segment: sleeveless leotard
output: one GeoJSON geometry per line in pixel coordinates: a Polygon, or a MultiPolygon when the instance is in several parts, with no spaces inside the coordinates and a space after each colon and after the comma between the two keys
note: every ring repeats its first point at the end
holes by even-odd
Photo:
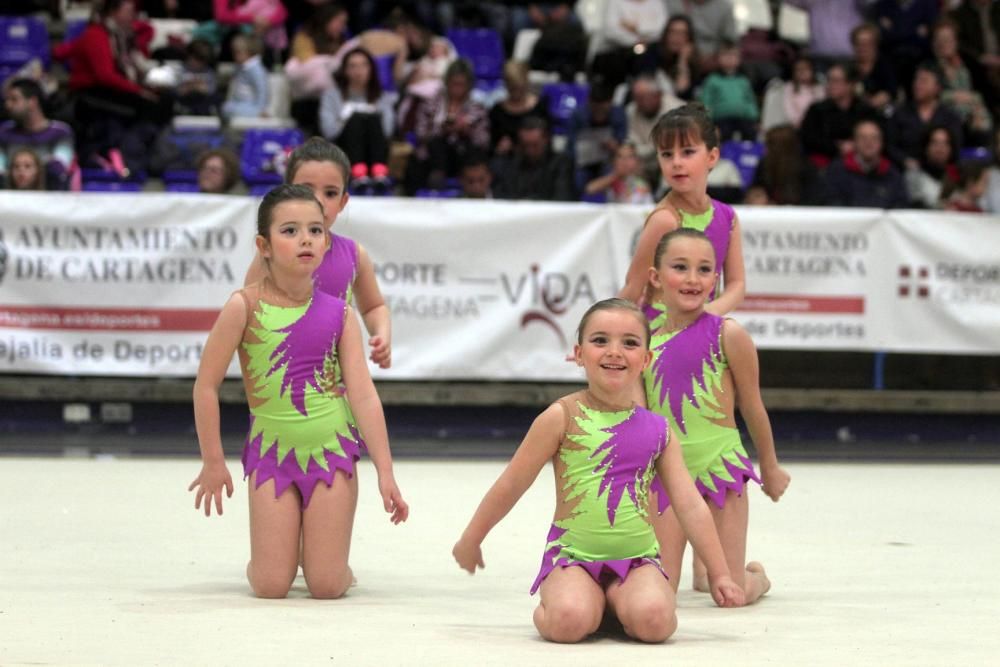
{"type": "MultiPolygon", "coordinates": [[[[741,495],[747,479],[760,481],[744,448],[737,428],[719,424],[725,417],[721,404],[725,373],[728,367],[722,344],[722,327],[724,318],[705,312],[688,326],[675,332],[653,334],[651,341],[653,360],[644,372],[644,381],[647,404],[653,411],[668,418],[678,433],[684,460],[699,492],[722,508],[729,488],[741,495]]],[[[659,498],[659,511],[663,511],[669,502],[661,487],[656,487],[659,498]]]]}
{"type": "MultiPolygon", "coordinates": [[[[709,302],[716,297],[720,284],[719,280],[728,251],[735,213],[732,207],[722,202],[712,199],[710,208],[701,214],[692,214],[676,209],[680,216],[680,227],[693,229],[704,232],[714,248],[716,264],[715,268],[716,284],[709,296],[709,302]]],[[[658,297],[653,301],[645,305],[644,310],[654,331],[663,325],[666,317],[666,306],[658,297]]]]}
{"type": "Polygon", "coordinates": [[[357,276],[358,266],[358,243],[348,238],[330,233],[330,247],[323,257],[320,265],[314,274],[314,284],[320,290],[328,294],[343,300],[350,305],[353,297],[353,285],[357,276]]]}
{"type": "Polygon", "coordinates": [[[365,446],[345,395],[337,349],[343,331],[347,305],[345,301],[316,290],[306,305],[285,307],[268,303],[258,284],[240,291],[247,305],[248,320],[238,352],[251,416],[243,453],[244,474],[247,478],[256,471],[256,487],[274,478],[276,498],[293,483],[301,493],[303,509],[307,506],[315,486],[321,480],[331,487],[337,469],[350,476],[365,446]]]}
{"type": "Polygon", "coordinates": [[[532,594],[556,567],[581,566],[599,583],[607,573],[624,580],[630,570],[650,562],[659,568],[657,540],[648,519],[647,499],[651,481],[655,474],[655,462],[667,446],[668,428],[664,418],[641,407],[618,411],[606,411],[597,407],[587,391],[581,391],[559,400],[566,412],[566,428],[562,437],[555,466],[560,507],[569,512],[567,516],[555,520],[550,528],[540,570],[531,588],[532,594]]]}

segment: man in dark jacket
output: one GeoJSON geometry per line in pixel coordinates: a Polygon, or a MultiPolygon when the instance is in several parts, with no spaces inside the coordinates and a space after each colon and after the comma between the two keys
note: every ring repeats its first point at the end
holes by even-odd
{"type": "Polygon", "coordinates": [[[495,178],[493,192],[495,197],[505,199],[542,200],[549,201],[571,201],[576,199],[572,163],[568,156],[553,151],[550,145],[550,136],[546,121],[538,117],[530,116],[523,120],[518,132],[516,147],[513,155],[499,160],[494,169],[495,178]]]}
{"type": "Polygon", "coordinates": [[[800,129],[800,134],[806,154],[817,167],[824,168],[833,160],[849,151],[852,129],[858,121],[864,118],[875,118],[877,112],[855,95],[857,76],[853,69],[837,63],[827,70],[826,92],[827,98],[811,105],[807,111],[800,129]]]}
{"type": "Polygon", "coordinates": [[[897,208],[905,207],[909,201],[902,175],[882,153],[883,137],[881,128],[877,122],[870,120],[861,120],[855,125],[853,135],[853,150],[833,162],[825,173],[828,205],[854,207],[897,208]]]}

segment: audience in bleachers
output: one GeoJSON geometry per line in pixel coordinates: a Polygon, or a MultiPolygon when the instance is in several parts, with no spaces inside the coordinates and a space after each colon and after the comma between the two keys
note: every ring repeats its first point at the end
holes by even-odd
{"type": "Polygon", "coordinates": [[[495,162],[493,192],[496,197],[502,199],[527,199],[547,201],[572,201],[576,199],[573,170],[568,155],[555,152],[552,148],[548,124],[544,119],[530,116],[522,121],[518,130],[514,149],[510,155],[498,157],[495,162]]]}
{"type": "Polygon", "coordinates": [[[822,168],[826,166],[832,161],[851,150],[853,128],[859,120],[877,118],[877,113],[856,95],[857,78],[852,68],[842,64],[834,64],[826,71],[826,98],[811,105],[807,111],[800,128],[804,151],[813,163],[822,168]]]}
{"type": "Polygon", "coordinates": [[[907,157],[904,163],[905,167],[904,176],[911,207],[932,209],[941,206],[942,190],[954,188],[958,181],[957,155],[959,155],[952,130],[945,125],[932,125],[924,130],[917,157],[907,157]]]}
{"type": "Polygon", "coordinates": [[[239,159],[234,152],[226,148],[208,150],[199,156],[196,163],[197,171],[196,180],[199,192],[215,194],[229,194],[233,193],[240,181],[239,159]]]}
{"type": "Polygon", "coordinates": [[[654,47],[647,50],[640,65],[641,71],[650,71],[655,74],[664,90],[671,90],[675,96],[686,101],[693,100],[696,87],[700,84],[702,77],[700,56],[694,41],[693,27],[690,17],[683,15],[671,15],[658,41],[654,47]]]}
{"type": "Polygon", "coordinates": [[[981,204],[985,212],[996,214],[1000,214],[1000,127],[994,130],[992,146],[992,154],[993,162],[988,171],[988,181],[986,193],[982,199],[981,204]]]}
{"type": "Polygon", "coordinates": [[[758,103],[749,78],[740,71],[741,60],[738,45],[731,43],[723,43],[717,52],[718,70],[711,73],[706,77],[701,87],[699,97],[708,109],[719,130],[721,141],[738,140],[754,140],[757,135],[757,126],[760,113],[758,103]]]}
{"type": "Polygon", "coordinates": [[[19,190],[46,190],[46,184],[45,171],[40,157],[35,151],[29,148],[19,148],[12,152],[10,160],[10,174],[9,179],[10,189],[19,190]]]}
{"type": "MultiPolygon", "coordinates": [[[[53,97],[56,118],[74,118],[81,165],[101,168],[99,179],[123,179],[148,168],[176,191],[196,188],[194,157],[171,156],[168,143],[240,147],[245,128],[258,128],[261,146],[286,145],[289,137],[266,138],[291,126],[336,139],[366,177],[377,172],[387,192],[470,196],[628,199],[643,187],[594,187],[595,178],[623,183],[621,162],[635,162],[655,195],[663,188],[648,131],[662,113],[690,98],[706,101],[725,138],[751,141],[727,143],[709,184],[724,201],[741,201],[752,185],[757,198],[776,204],[813,204],[870,198],[891,175],[881,159],[906,172],[910,206],[942,206],[940,191],[956,179],[956,155],[983,157],[992,137],[1000,80],[1000,3],[978,0],[784,0],[807,11],[811,30],[805,49],[754,26],[739,35],[733,0],[608,0],[574,9],[575,2],[530,3],[411,0],[405,3],[340,3],[327,0],[104,0],[90,25],[51,30],[52,42],[66,34],[66,43],[53,50],[66,65],[48,69],[48,60],[5,64],[0,75],[67,82],[53,97]],[[863,118],[876,121],[885,140],[878,160],[856,146],[852,128],[863,118]],[[168,35],[152,32],[160,26],[146,17],[200,20],[197,28],[170,26],[168,35]],[[262,59],[239,53],[256,38],[267,41],[262,59]],[[560,184],[553,174],[569,173],[566,185],[543,187],[517,170],[560,184]],[[520,124],[539,116],[541,126],[521,137],[520,124]],[[178,131],[161,131],[173,114],[183,114],[178,131]],[[178,58],[177,62],[150,62],[150,42],[157,45],[152,58],[178,58]],[[508,62],[516,40],[522,64],[508,62]],[[227,62],[230,50],[238,52],[235,71],[227,62]],[[861,196],[844,196],[844,182],[861,196]],[[224,105],[215,91],[231,91],[224,105]]],[[[49,188],[65,187],[73,153],[54,165],[36,145],[49,188]]],[[[268,186],[275,173],[254,157],[239,170],[252,191],[268,186]]],[[[1000,176],[996,165],[955,197],[961,207],[978,186],[1000,176]]],[[[995,211],[989,201],[994,187],[987,187],[980,206],[995,211]]]]}
{"type": "Polygon", "coordinates": [[[345,152],[353,165],[365,165],[364,173],[358,173],[354,176],[366,176],[370,169],[373,173],[378,164],[383,170],[388,160],[389,147],[388,142],[394,133],[395,115],[394,106],[397,95],[383,91],[376,69],[374,58],[362,48],[354,48],[346,54],[339,69],[334,75],[335,85],[325,92],[320,101],[319,114],[319,124],[323,136],[338,144],[345,152]]]}
{"type": "Polygon", "coordinates": [[[983,162],[974,160],[960,162],[958,180],[951,192],[944,191],[943,209],[964,212],[982,213],[983,210],[980,205],[981,198],[985,195],[989,177],[987,164],[983,162]]]}
{"type": "Polygon", "coordinates": [[[883,153],[884,144],[882,127],[873,119],[861,119],[854,126],[850,149],[830,164],[824,175],[827,205],[851,207],[902,208],[909,203],[902,176],[899,171],[883,153]]]}
{"type": "Polygon", "coordinates": [[[660,179],[657,158],[657,149],[651,138],[651,131],[662,114],[684,103],[671,93],[662,89],[657,79],[651,75],[645,74],[636,77],[631,87],[632,101],[626,105],[625,112],[627,127],[627,139],[635,146],[640,162],[643,176],[651,183],[658,183],[660,179]]]}
{"type": "Polygon", "coordinates": [[[39,84],[31,79],[13,79],[4,88],[4,107],[9,119],[0,124],[0,184],[8,179],[8,172],[13,172],[13,155],[15,151],[26,148],[31,150],[42,165],[41,176],[48,189],[64,190],[69,188],[71,173],[75,166],[74,137],[72,129],[65,123],[47,118],[44,109],[44,95],[39,84]]]}
{"type": "Polygon", "coordinates": [[[823,85],[818,80],[813,63],[807,56],[801,55],[792,62],[791,77],[787,80],[774,79],[767,87],[762,104],[761,115],[761,130],[766,133],[770,128],[788,124],[797,129],[799,128],[809,107],[825,98],[826,93],[823,85]]]}
{"type": "Polygon", "coordinates": [[[585,187],[585,193],[590,196],[603,195],[605,201],[615,203],[650,204],[654,202],[650,185],[640,173],[640,166],[635,146],[627,141],[619,146],[614,159],[612,171],[606,175],[590,180],[585,187]]]}
{"type": "Polygon", "coordinates": [[[489,113],[489,121],[491,137],[491,150],[498,155],[507,155],[512,151],[518,130],[524,119],[530,116],[542,117],[550,122],[547,99],[532,90],[528,77],[529,71],[527,64],[509,60],[503,66],[503,78],[506,94],[504,98],[493,106],[489,113]]]}

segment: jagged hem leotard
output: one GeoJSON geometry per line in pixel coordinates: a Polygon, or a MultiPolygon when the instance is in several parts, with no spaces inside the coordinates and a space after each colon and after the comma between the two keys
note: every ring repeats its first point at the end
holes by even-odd
{"type": "MultiPolygon", "coordinates": [[[[722,344],[722,326],[725,319],[705,311],[693,322],[679,331],[654,334],[651,341],[653,360],[644,372],[644,381],[647,403],[654,412],[667,417],[677,430],[685,463],[699,493],[720,508],[724,507],[727,492],[731,490],[741,496],[747,480],[760,481],[742,443],[738,429],[717,423],[725,417],[719,408],[719,394],[723,389],[723,376],[728,366],[722,344]]],[[[669,499],[661,485],[654,485],[658,498],[658,511],[662,513],[669,505],[669,499]]]]}
{"type": "Polygon", "coordinates": [[[558,567],[580,566],[601,586],[612,576],[624,580],[632,569],[648,564],[654,565],[666,576],[660,566],[658,544],[648,518],[647,505],[649,488],[655,473],[655,462],[668,444],[669,430],[664,418],[638,406],[623,410],[602,409],[588,392],[582,391],[560,399],[566,415],[566,425],[556,461],[557,491],[564,507],[570,507],[569,515],[553,522],[549,531],[540,569],[530,590],[533,595],[548,575],[558,567]]]}
{"type": "Polygon", "coordinates": [[[256,472],[256,488],[273,478],[276,498],[292,485],[299,491],[305,510],[319,481],[331,487],[337,469],[352,477],[355,463],[366,448],[345,395],[337,349],[343,330],[347,306],[345,301],[316,290],[306,304],[288,307],[270,303],[261,283],[239,290],[247,306],[248,316],[239,355],[251,416],[242,459],[246,479],[256,472]]]}

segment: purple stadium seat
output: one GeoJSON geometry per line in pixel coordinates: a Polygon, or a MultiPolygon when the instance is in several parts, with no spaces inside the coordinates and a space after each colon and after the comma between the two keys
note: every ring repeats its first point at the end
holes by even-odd
{"type": "Polygon", "coordinates": [[[988,147],[963,147],[960,151],[960,160],[971,160],[988,161],[992,158],[991,153],[988,147]]]}
{"type": "Polygon", "coordinates": [[[250,186],[249,191],[250,196],[257,197],[262,197],[266,195],[276,184],[258,184],[250,186]]]}
{"type": "Polygon", "coordinates": [[[0,17],[0,65],[19,67],[37,57],[46,67],[51,63],[48,31],[44,22],[40,18],[30,17],[0,17]]]}
{"type": "Polygon", "coordinates": [[[382,89],[386,92],[392,92],[396,91],[396,87],[394,79],[393,70],[396,55],[390,54],[373,58],[382,89]]]}
{"type": "Polygon", "coordinates": [[[578,109],[586,105],[589,94],[589,85],[584,84],[564,83],[544,84],[540,93],[548,99],[548,110],[553,122],[553,133],[558,134],[564,134],[570,121],[578,109]]]}
{"type": "Polygon", "coordinates": [[[487,28],[466,29],[458,28],[448,30],[447,37],[451,41],[460,57],[466,58],[472,63],[476,79],[495,81],[502,78],[502,69],[506,58],[502,39],[497,31],[487,28]]]}
{"type": "Polygon", "coordinates": [[[115,181],[88,181],[84,180],[82,187],[83,192],[126,192],[131,193],[143,191],[143,183],[137,182],[115,181]]]}
{"type": "Polygon", "coordinates": [[[303,142],[303,135],[299,129],[253,129],[245,132],[241,155],[241,168],[244,180],[249,186],[264,185],[272,186],[282,182],[285,164],[289,153],[303,142]]]}
{"type": "Polygon", "coordinates": [[[740,173],[742,182],[744,188],[749,187],[753,180],[757,167],[764,152],[764,145],[758,142],[748,141],[730,141],[721,143],[720,156],[735,163],[740,173]]]}
{"type": "Polygon", "coordinates": [[[434,189],[425,188],[416,190],[415,195],[416,198],[459,198],[462,194],[461,190],[451,188],[438,190],[434,189]]]}
{"type": "Polygon", "coordinates": [[[190,182],[179,181],[175,182],[164,182],[165,191],[173,193],[195,193],[199,192],[199,185],[195,182],[190,182]]]}

